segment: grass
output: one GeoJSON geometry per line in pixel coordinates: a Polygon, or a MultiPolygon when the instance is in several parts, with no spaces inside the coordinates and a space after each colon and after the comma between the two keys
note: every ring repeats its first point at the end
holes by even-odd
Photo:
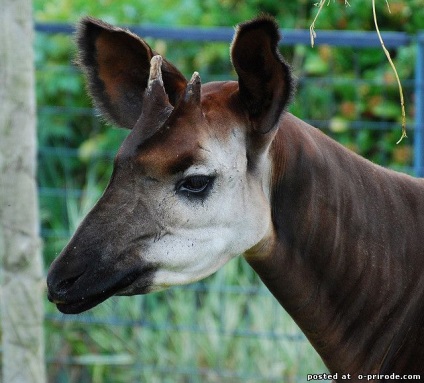
{"type": "Polygon", "coordinates": [[[144,296],[114,298],[88,313],[69,318],[55,314],[52,307],[48,307],[49,319],[46,323],[49,382],[91,382],[95,383],[160,382],[290,382],[305,381],[306,374],[326,371],[319,358],[293,322],[266,289],[248,275],[240,274],[238,284],[233,277],[244,267],[243,260],[234,260],[204,283],[186,287],[175,288],[165,292],[144,296]],[[223,279],[235,284],[222,283],[223,279]]]}

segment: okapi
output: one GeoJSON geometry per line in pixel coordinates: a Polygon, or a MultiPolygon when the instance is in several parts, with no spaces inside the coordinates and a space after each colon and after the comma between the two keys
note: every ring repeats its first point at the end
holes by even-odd
{"type": "MultiPolygon", "coordinates": [[[[67,246],[50,267],[47,280],[49,298],[62,313],[79,313],[95,306],[113,295],[143,294],[197,281],[213,273],[231,259],[241,253],[275,297],[297,323],[320,355],[330,372],[350,373],[354,382],[360,374],[424,374],[424,181],[380,167],[350,151],[286,111],[294,86],[289,67],[277,50],[280,37],[277,24],[271,17],[263,16],[238,25],[231,47],[231,59],[239,80],[202,84],[196,71],[188,83],[177,68],[150,48],[146,42],[130,32],[91,18],[82,19],[78,30],[79,63],[87,77],[89,91],[97,107],[108,120],[121,127],[132,129],[117,153],[110,182],[103,195],[81,224],[67,246]]],[[[390,381],[391,377],[374,375],[372,381],[390,381]]]]}

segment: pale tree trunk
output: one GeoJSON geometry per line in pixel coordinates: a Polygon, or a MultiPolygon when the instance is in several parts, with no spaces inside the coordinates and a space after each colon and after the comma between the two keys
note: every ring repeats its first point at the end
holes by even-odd
{"type": "Polygon", "coordinates": [[[36,181],[36,120],[34,80],[33,28],[31,0],[0,0],[0,214],[1,312],[3,383],[42,383],[46,382],[45,375],[43,329],[43,277],[40,246],[36,181]]]}

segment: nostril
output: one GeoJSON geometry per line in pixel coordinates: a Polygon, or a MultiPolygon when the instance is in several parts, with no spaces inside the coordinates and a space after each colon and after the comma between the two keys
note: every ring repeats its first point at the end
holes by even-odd
{"type": "Polygon", "coordinates": [[[60,280],[57,282],[54,281],[54,274],[49,275],[47,279],[48,291],[48,299],[53,302],[59,301],[64,298],[69,291],[75,284],[80,277],[85,273],[83,272],[75,275],[71,277],[60,280]]]}
{"type": "Polygon", "coordinates": [[[72,277],[71,277],[62,281],[57,284],[57,292],[61,293],[62,292],[66,292],[69,288],[73,286],[78,279],[80,278],[83,273],[80,274],[76,276],[72,277]]]}

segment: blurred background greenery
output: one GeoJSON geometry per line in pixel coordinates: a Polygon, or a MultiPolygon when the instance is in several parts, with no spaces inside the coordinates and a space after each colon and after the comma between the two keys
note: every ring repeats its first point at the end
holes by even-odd
{"type": "MultiPolygon", "coordinates": [[[[250,382],[303,382],[307,373],[325,372],[325,368],[295,325],[273,299],[243,260],[234,260],[215,275],[197,285],[143,297],[117,298],[86,314],[70,318],[57,315],[54,306],[46,303],[46,329],[49,382],[250,382]]],[[[36,33],[36,51],[39,158],[38,170],[45,265],[49,265],[65,244],[70,235],[104,189],[110,177],[113,155],[128,132],[106,125],[92,109],[84,87],[84,80],[72,61],[75,56],[75,47],[71,35],[36,33]]],[[[413,132],[399,145],[394,145],[401,135],[399,95],[393,72],[380,48],[357,49],[342,47],[296,45],[282,48],[282,53],[292,65],[298,80],[298,90],[290,111],[320,128],[346,146],[377,163],[410,172],[412,161],[413,132]]],[[[117,25],[200,26],[231,26],[264,12],[275,16],[282,29],[308,29],[317,9],[313,0],[127,0],[123,1],[105,0],[34,0],[34,16],[37,23],[76,23],[82,16],[91,15],[117,25]]],[[[174,63],[188,77],[196,69],[205,81],[236,78],[229,59],[228,43],[200,43],[147,39],[150,44],[174,63]]],[[[320,30],[374,30],[370,0],[350,0],[350,6],[345,6],[345,0],[335,0],[325,6],[316,24],[319,45],[320,30]]],[[[413,34],[424,27],[424,0],[389,0],[390,14],[385,1],[378,1],[377,10],[381,31],[401,31],[413,34]]],[[[413,83],[416,48],[411,44],[391,51],[405,91],[407,122],[409,129],[414,117],[413,83]]]]}

